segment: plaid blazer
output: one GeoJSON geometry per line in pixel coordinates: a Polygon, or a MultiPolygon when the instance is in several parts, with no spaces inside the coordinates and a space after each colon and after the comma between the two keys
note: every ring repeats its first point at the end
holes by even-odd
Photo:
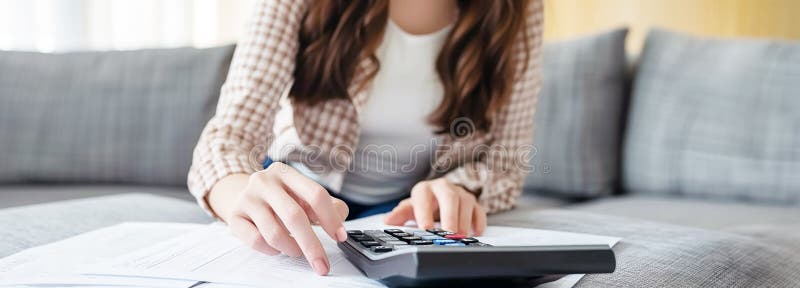
{"type": "MultiPolygon", "coordinates": [[[[269,155],[268,149],[281,134],[296,132],[302,146],[292,150],[301,150],[310,145],[342,167],[327,169],[325,173],[344,175],[349,164],[359,136],[358,112],[367,100],[365,77],[375,66],[366,59],[360,63],[349,89],[351,99],[332,100],[313,106],[291,104],[293,113],[288,125],[276,122],[276,114],[281,108],[280,103],[292,84],[301,22],[309,1],[287,0],[258,1],[253,19],[246,34],[237,46],[226,82],[223,86],[215,116],[207,124],[194,151],[193,162],[188,175],[188,188],[204,208],[208,209],[205,197],[214,185],[224,177],[237,173],[250,174],[262,168],[260,163],[267,155],[280,160],[284,155],[269,155]],[[292,129],[273,129],[286,126],[292,129]]],[[[440,136],[433,160],[430,178],[443,177],[477,194],[479,202],[490,213],[512,208],[521,191],[525,170],[519,164],[532,145],[535,108],[541,84],[540,68],[543,14],[542,0],[531,0],[526,25],[513,49],[517,59],[528,59],[516,63],[516,74],[509,102],[495,116],[492,127],[487,132],[471,133],[468,121],[454,124],[452,133],[440,136]],[[487,147],[500,148],[501,153],[483,151],[487,147]]]]}

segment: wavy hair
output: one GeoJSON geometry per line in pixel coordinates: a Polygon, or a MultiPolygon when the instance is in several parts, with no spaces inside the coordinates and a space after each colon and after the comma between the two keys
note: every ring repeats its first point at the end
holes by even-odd
{"type": "MultiPolygon", "coordinates": [[[[519,35],[524,32],[527,0],[458,0],[459,15],[437,58],[436,69],[444,90],[443,100],[428,118],[429,123],[437,127],[437,133],[446,133],[451,123],[460,118],[469,118],[479,131],[488,131],[496,114],[510,97],[514,79],[515,63],[528,60],[515,59],[514,48],[519,35]]],[[[388,0],[323,0],[313,2],[303,19],[299,37],[300,47],[296,60],[295,79],[290,95],[292,101],[313,105],[329,99],[346,99],[350,97],[348,89],[361,59],[369,59],[379,68],[368,72],[364,83],[370,82],[381,66],[374,52],[381,43],[388,16],[388,0]]]]}

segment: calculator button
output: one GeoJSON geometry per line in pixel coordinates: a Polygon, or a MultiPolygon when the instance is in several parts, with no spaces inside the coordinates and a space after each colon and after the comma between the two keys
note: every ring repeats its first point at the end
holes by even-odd
{"type": "Polygon", "coordinates": [[[454,232],[445,231],[441,231],[439,232],[435,232],[436,235],[443,236],[455,234],[454,232]]]}
{"type": "Polygon", "coordinates": [[[468,244],[473,243],[477,243],[478,241],[477,239],[473,238],[466,238],[459,240],[463,243],[468,244]]]}
{"type": "Polygon", "coordinates": [[[365,235],[366,234],[370,236],[377,237],[381,237],[392,236],[388,234],[383,232],[384,231],[377,231],[373,230],[371,231],[365,231],[365,235]]]}
{"type": "Polygon", "coordinates": [[[387,233],[391,234],[396,233],[403,233],[404,231],[400,229],[385,229],[384,232],[387,233]]]}
{"type": "Polygon", "coordinates": [[[453,242],[455,243],[451,243],[443,244],[446,246],[466,246],[466,244],[458,242],[453,242]]]}
{"type": "Polygon", "coordinates": [[[396,237],[406,237],[411,236],[413,235],[408,233],[402,232],[398,233],[393,233],[392,235],[396,237]]]}
{"type": "Polygon", "coordinates": [[[380,243],[379,243],[375,241],[363,241],[359,243],[367,248],[375,246],[380,246],[380,243]]]}
{"type": "Polygon", "coordinates": [[[451,234],[449,235],[445,235],[444,237],[448,239],[459,240],[464,238],[467,237],[461,234],[451,234]]]}
{"type": "Polygon", "coordinates": [[[409,243],[409,244],[414,245],[431,245],[434,243],[430,240],[414,240],[410,242],[409,243]]]}
{"type": "Polygon", "coordinates": [[[434,233],[441,232],[445,232],[445,230],[438,228],[434,228],[430,229],[426,229],[427,232],[434,233]]]}
{"type": "Polygon", "coordinates": [[[351,238],[357,241],[369,241],[373,240],[373,238],[369,236],[365,235],[352,235],[351,238]]]}
{"type": "Polygon", "coordinates": [[[363,231],[359,230],[350,230],[346,232],[348,233],[347,234],[351,236],[354,235],[362,235],[363,233],[363,231]]]}
{"type": "Polygon", "coordinates": [[[407,245],[407,243],[403,241],[386,241],[385,244],[388,245],[398,246],[399,245],[407,245]]]}
{"type": "Polygon", "coordinates": [[[467,246],[471,246],[486,247],[491,247],[492,245],[484,243],[478,242],[476,243],[467,244],[469,245],[467,246]]]}
{"type": "Polygon", "coordinates": [[[400,239],[404,241],[409,241],[422,240],[422,238],[417,236],[409,236],[405,237],[401,237],[400,239]]]}
{"type": "Polygon", "coordinates": [[[428,236],[421,236],[422,239],[427,240],[446,239],[445,238],[440,236],[435,235],[432,235],[428,236]]]}
{"type": "Polygon", "coordinates": [[[456,241],[455,240],[445,239],[436,239],[431,241],[436,245],[443,245],[447,244],[456,243],[456,241]]]}
{"type": "Polygon", "coordinates": [[[392,247],[384,246],[373,246],[375,247],[371,247],[371,249],[373,252],[380,253],[388,252],[392,251],[392,247]]]}

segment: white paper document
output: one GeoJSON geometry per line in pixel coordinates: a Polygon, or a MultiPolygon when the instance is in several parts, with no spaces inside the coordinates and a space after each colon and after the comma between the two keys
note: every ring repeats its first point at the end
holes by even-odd
{"type": "Polygon", "coordinates": [[[100,285],[124,285],[128,287],[188,287],[195,285],[197,281],[158,279],[134,277],[102,276],[82,275],[77,273],[75,269],[79,267],[105,262],[119,256],[155,243],[161,242],[206,226],[198,224],[154,223],[125,223],[89,232],[49,244],[25,250],[10,256],[0,259],[0,286],[36,285],[43,286],[71,286],[90,285],[94,287],[100,285]]]}
{"type": "MultiPolygon", "coordinates": [[[[331,272],[326,276],[317,276],[304,258],[265,255],[251,249],[232,236],[225,225],[172,224],[168,223],[126,223],[87,233],[61,241],[27,250],[0,260],[0,287],[24,284],[36,287],[68,286],[73,287],[170,287],[217,288],[257,287],[384,287],[381,283],[367,278],[346,259],[333,240],[318,227],[315,229],[329,257],[331,272]]],[[[615,245],[620,238],[544,230],[493,226],[487,228],[483,236],[477,237],[483,242],[498,246],[541,245],[575,245],[600,244],[615,245]]],[[[382,224],[383,214],[344,223],[347,229],[381,229],[393,227],[382,224]]],[[[539,286],[551,288],[572,287],[584,275],[568,275],[562,279],[539,286]]]]}
{"type": "Polygon", "coordinates": [[[83,272],[98,275],[133,275],[162,278],[196,280],[215,283],[244,285],[265,287],[384,287],[379,283],[364,277],[362,273],[345,259],[333,240],[316,227],[315,228],[328,255],[332,271],[326,276],[317,276],[304,258],[294,258],[282,255],[278,256],[269,256],[253,250],[244,245],[229,232],[227,227],[216,225],[196,230],[166,242],[122,256],[106,264],[89,267],[83,272]]]}
{"type": "MultiPolygon", "coordinates": [[[[317,276],[304,259],[284,256],[268,256],[255,251],[243,245],[222,226],[214,226],[198,230],[163,243],[120,257],[105,265],[92,268],[85,272],[97,275],[133,275],[177,279],[188,279],[218,283],[270,287],[384,287],[380,283],[367,278],[344,258],[343,254],[336,245],[319,227],[314,227],[328,255],[331,266],[331,273],[327,276],[317,276]]],[[[612,246],[619,240],[618,238],[544,230],[503,227],[488,227],[483,236],[478,238],[483,242],[498,246],[606,244],[612,246]]],[[[391,227],[382,224],[382,215],[379,215],[346,223],[346,229],[380,229],[391,227]]],[[[552,283],[548,287],[570,287],[576,283],[582,275],[572,275],[552,283]]]]}

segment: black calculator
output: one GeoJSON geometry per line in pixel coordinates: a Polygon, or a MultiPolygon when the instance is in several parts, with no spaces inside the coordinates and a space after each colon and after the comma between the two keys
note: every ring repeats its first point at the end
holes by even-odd
{"type": "Polygon", "coordinates": [[[370,278],[375,279],[391,287],[418,287],[422,286],[439,287],[445,286],[472,287],[529,287],[539,283],[551,281],[567,274],[610,273],[615,270],[615,255],[608,245],[527,246],[493,246],[482,242],[475,238],[439,229],[420,230],[414,229],[386,229],[384,230],[348,230],[348,240],[338,244],[343,251],[347,259],[370,278]]]}

